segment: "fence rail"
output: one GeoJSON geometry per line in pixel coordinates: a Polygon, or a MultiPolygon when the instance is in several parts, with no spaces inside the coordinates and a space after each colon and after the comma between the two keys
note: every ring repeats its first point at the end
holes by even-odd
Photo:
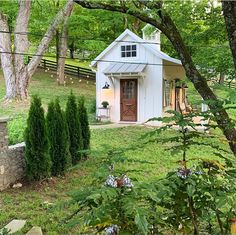
{"type": "MultiPolygon", "coordinates": [[[[229,88],[236,89],[236,84],[235,80],[225,80],[223,84],[221,84],[229,88]]],[[[214,79],[209,80],[213,83],[211,84],[219,84],[218,80],[214,79]]]]}
{"type": "MultiPolygon", "coordinates": [[[[77,66],[66,64],[65,65],[65,74],[75,76],[79,78],[95,79],[96,77],[96,75],[92,70],[77,66]]],[[[40,63],[38,67],[45,69],[49,69],[53,71],[57,71],[57,62],[48,60],[46,59],[41,59],[40,63]]],[[[30,61],[32,57],[29,56],[28,58],[28,62],[30,61]]]]}
{"type": "Polygon", "coordinates": [[[231,88],[236,89],[236,83],[232,81],[233,82],[228,81],[224,81],[224,85],[228,87],[229,88],[231,88]]]}

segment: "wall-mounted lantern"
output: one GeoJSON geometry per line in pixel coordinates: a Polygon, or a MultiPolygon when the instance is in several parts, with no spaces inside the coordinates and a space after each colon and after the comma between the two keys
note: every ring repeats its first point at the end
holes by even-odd
{"type": "Polygon", "coordinates": [[[179,79],[175,79],[175,89],[178,90],[182,88],[181,83],[180,85],[180,80],[179,79]]]}
{"type": "Polygon", "coordinates": [[[183,83],[182,86],[183,89],[188,89],[188,87],[186,83],[183,83]]]}
{"type": "Polygon", "coordinates": [[[106,81],[105,84],[102,88],[103,89],[109,89],[110,86],[106,81]]]}

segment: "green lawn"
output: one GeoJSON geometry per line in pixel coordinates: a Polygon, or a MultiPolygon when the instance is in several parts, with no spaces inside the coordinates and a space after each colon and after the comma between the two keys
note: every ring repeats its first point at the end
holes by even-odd
{"type": "MultiPolygon", "coordinates": [[[[236,89],[231,89],[225,86],[223,86],[218,84],[214,84],[216,85],[211,86],[211,88],[218,98],[222,100],[229,99],[235,102],[236,100],[236,89]]],[[[188,87],[187,94],[189,102],[191,105],[200,107],[201,105],[202,100],[200,96],[194,88],[192,84],[189,81],[188,83],[188,87]]],[[[230,117],[236,120],[236,108],[227,110],[228,114],[229,112],[230,117]]]]}
{"type": "MultiPolygon", "coordinates": [[[[75,206],[63,204],[69,200],[68,192],[80,189],[82,187],[91,185],[99,172],[99,168],[108,150],[121,148],[140,145],[145,139],[141,138],[144,134],[153,130],[142,127],[127,127],[116,129],[102,129],[92,130],[91,147],[92,151],[88,160],[80,163],[63,178],[54,178],[48,182],[45,182],[39,185],[26,186],[20,189],[10,189],[1,193],[0,202],[0,227],[14,218],[23,219],[27,219],[27,225],[24,232],[33,225],[41,226],[46,234],[79,234],[79,227],[70,228],[63,222],[69,214],[76,210],[75,206]],[[51,206],[44,202],[46,202],[53,203],[51,206]]],[[[176,162],[180,157],[178,154],[172,155],[164,148],[168,146],[160,143],[147,143],[144,148],[134,148],[125,152],[123,156],[128,160],[115,164],[115,169],[127,173],[132,180],[147,181],[153,180],[162,177],[167,171],[175,169],[179,166],[176,162]],[[140,161],[147,161],[151,163],[143,163],[140,161]]],[[[195,158],[199,157],[208,159],[212,157],[211,152],[208,147],[195,147],[190,150],[189,158],[195,158]]],[[[168,131],[161,135],[171,136],[176,132],[168,131]]]]}
{"type": "MultiPolygon", "coordinates": [[[[85,61],[80,61],[77,59],[71,59],[67,58],[66,60],[66,64],[77,66],[85,68],[91,68],[89,67],[90,63],[91,62],[85,61]]],[[[56,58],[52,57],[44,56],[43,58],[48,60],[53,61],[55,62],[56,60],[56,58]]]]}

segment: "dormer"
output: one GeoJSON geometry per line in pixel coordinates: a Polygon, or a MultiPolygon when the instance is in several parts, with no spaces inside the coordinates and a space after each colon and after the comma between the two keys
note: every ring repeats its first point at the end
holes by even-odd
{"type": "Polygon", "coordinates": [[[155,27],[150,25],[151,24],[147,24],[142,30],[143,38],[145,41],[151,43],[149,44],[155,47],[159,50],[160,50],[160,43],[161,43],[160,39],[160,35],[161,31],[156,28],[155,27]]]}

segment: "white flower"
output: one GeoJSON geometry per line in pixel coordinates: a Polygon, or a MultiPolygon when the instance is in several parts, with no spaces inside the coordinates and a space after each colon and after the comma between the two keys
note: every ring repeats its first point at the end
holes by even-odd
{"type": "Polygon", "coordinates": [[[108,235],[118,235],[119,231],[119,227],[116,225],[112,225],[108,227],[105,229],[105,234],[108,235]]]}
{"type": "Polygon", "coordinates": [[[185,168],[183,167],[184,168],[179,168],[176,173],[179,178],[185,179],[191,175],[192,175],[192,170],[190,169],[185,168]]]}
{"type": "Polygon", "coordinates": [[[109,187],[117,188],[117,182],[116,178],[112,175],[109,175],[105,183],[106,186],[111,186],[109,187]]]}
{"type": "Polygon", "coordinates": [[[133,186],[132,182],[131,182],[130,178],[128,178],[125,174],[123,177],[123,184],[125,187],[132,188],[133,186]]]}

